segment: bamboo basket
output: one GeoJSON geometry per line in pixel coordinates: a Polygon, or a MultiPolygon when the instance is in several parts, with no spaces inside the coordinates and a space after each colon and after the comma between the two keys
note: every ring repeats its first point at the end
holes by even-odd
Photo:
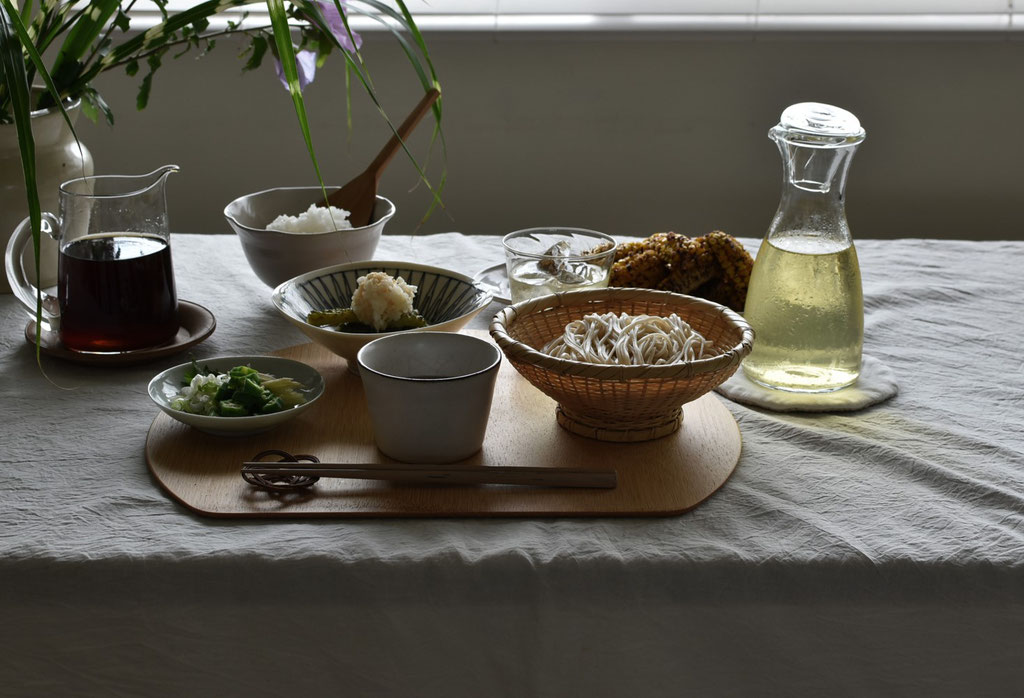
{"type": "Polygon", "coordinates": [[[704,299],[658,290],[614,287],[561,293],[526,300],[503,309],[491,322],[490,333],[511,364],[527,380],[558,403],[556,414],[559,425],[574,433],[601,441],[632,442],[659,438],[675,432],[682,423],[682,405],[704,395],[731,377],[753,346],[753,332],[748,323],[727,307],[704,299]],[[552,357],[538,350],[563,332],[567,324],[588,314],[608,312],[667,316],[674,312],[712,343],[717,353],[714,357],[665,365],[620,366],[593,364],[552,357]]]}

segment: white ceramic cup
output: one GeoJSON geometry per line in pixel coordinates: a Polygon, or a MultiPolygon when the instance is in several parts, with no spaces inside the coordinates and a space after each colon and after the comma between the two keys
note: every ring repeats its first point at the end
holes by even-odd
{"type": "Polygon", "coordinates": [[[414,463],[450,463],[467,458],[481,449],[484,439],[501,353],[492,342],[472,336],[445,332],[412,332],[394,334],[374,340],[360,349],[357,359],[378,447],[384,454],[398,461],[414,463]]]}

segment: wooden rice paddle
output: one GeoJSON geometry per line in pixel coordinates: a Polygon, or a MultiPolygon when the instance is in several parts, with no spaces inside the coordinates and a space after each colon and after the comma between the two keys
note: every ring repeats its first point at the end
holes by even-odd
{"type": "Polygon", "coordinates": [[[367,169],[338,190],[330,194],[326,200],[327,204],[350,211],[349,220],[353,227],[363,227],[371,222],[376,200],[378,183],[383,171],[422,118],[430,109],[440,95],[438,89],[430,89],[388,141],[367,169]]]}

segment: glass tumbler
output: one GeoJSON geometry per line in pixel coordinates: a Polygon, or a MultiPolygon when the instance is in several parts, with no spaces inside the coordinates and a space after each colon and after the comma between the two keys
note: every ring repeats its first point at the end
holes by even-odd
{"type": "Polygon", "coordinates": [[[610,235],[586,229],[555,227],[542,227],[516,231],[502,238],[512,303],[548,294],[607,286],[617,244],[610,235]]]}

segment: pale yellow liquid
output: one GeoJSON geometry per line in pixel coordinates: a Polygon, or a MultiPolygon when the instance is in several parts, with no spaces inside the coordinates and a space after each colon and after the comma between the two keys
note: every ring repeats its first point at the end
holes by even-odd
{"type": "Polygon", "coordinates": [[[760,247],[750,281],[744,315],[755,331],[754,349],[742,364],[745,375],[755,382],[772,387],[801,392],[821,392],[834,390],[855,383],[860,370],[863,339],[863,300],[859,267],[855,247],[796,233],[789,236],[764,242],[760,247]]]}

